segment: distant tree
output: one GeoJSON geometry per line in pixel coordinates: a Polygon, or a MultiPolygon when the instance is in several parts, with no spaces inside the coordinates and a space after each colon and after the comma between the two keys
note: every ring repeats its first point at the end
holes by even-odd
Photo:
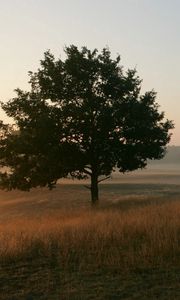
{"type": "Polygon", "coordinates": [[[108,48],[104,48],[100,54],[96,49],[91,51],[84,47],[80,50],[73,45],[65,49],[66,57],[64,61],[60,59],[55,60],[54,56],[48,51],[44,53],[44,58],[40,63],[40,68],[34,73],[30,72],[30,92],[25,92],[19,89],[16,90],[17,96],[6,103],[2,103],[2,107],[8,116],[15,120],[14,130],[9,130],[2,124],[1,128],[4,132],[0,145],[0,156],[1,166],[7,166],[9,171],[1,174],[1,187],[12,189],[28,189],[38,186],[46,186],[53,187],[59,178],[65,177],[69,174],[74,177],[81,179],[91,177],[91,194],[92,204],[98,203],[98,183],[110,175],[113,170],[118,169],[121,173],[146,167],[147,159],[160,159],[165,155],[166,145],[170,139],[169,130],[173,128],[172,122],[164,119],[164,113],[158,111],[159,107],[155,100],[156,94],[153,90],[140,96],[141,81],[136,74],[136,70],[129,70],[125,73],[119,63],[121,58],[112,59],[108,48]]]}

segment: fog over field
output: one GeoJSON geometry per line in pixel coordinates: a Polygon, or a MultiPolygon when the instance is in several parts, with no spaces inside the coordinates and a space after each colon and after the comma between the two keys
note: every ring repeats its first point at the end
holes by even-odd
{"type": "MultiPolygon", "coordinates": [[[[180,146],[167,146],[167,152],[164,158],[160,160],[149,160],[146,168],[137,170],[132,172],[122,173],[118,172],[118,170],[112,173],[109,179],[100,184],[102,185],[106,184],[123,183],[139,183],[144,184],[142,183],[151,184],[151,183],[158,184],[172,184],[176,185],[180,184],[180,146]]],[[[69,184],[82,184],[87,181],[72,180],[69,178],[67,179],[60,179],[58,183],[69,184]]]]}
{"type": "Polygon", "coordinates": [[[167,152],[163,159],[156,161],[158,160],[151,161],[150,164],[151,165],[156,168],[156,167],[160,165],[160,166],[167,167],[168,169],[168,165],[170,169],[175,168],[180,168],[180,146],[168,146],[167,148],[167,152]]]}
{"type": "MultiPolygon", "coordinates": [[[[180,154],[180,147],[168,147],[168,152],[165,158],[160,161],[149,162],[148,166],[144,169],[124,174],[114,171],[109,179],[99,184],[100,194],[100,201],[101,205],[108,205],[111,203],[116,203],[124,208],[131,206],[148,204],[149,202],[156,201],[164,202],[179,199],[180,191],[180,162],[179,158],[180,154]]],[[[60,179],[55,189],[50,191],[46,188],[39,188],[33,189],[29,192],[25,192],[16,190],[8,192],[4,191],[0,191],[0,208],[1,214],[0,219],[4,221],[14,216],[18,217],[23,216],[41,215],[45,213],[50,214],[63,208],[67,210],[72,209],[78,206],[86,209],[90,208],[90,191],[84,187],[90,184],[89,180],[84,180],[60,179]]]]}

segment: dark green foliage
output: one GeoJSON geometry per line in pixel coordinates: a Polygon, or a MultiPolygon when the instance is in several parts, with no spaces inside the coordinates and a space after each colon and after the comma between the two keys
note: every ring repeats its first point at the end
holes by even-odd
{"type": "Polygon", "coordinates": [[[172,122],[164,119],[164,114],[158,111],[159,107],[155,101],[156,94],[153,90],[140,96],[141,81],[136,74],[136,70],[129,70],[125,73],[119,64],[120,60],[119,56],[113,61],[110,51],[106,48],[99,54],[97,50],[91,51],[84,47],[80,50],[73,45],[65,49],[67,57],[64,62],[60,59],[55,60],[54,56],[48,51],[45,55],[36,73],[30,72],[30,82],[31,88],[30,92],[24,92],[20,89],[16,90],[18,96],[2,106],[7,115],[14,118],[16,130],[7,133],[3,127],[4,138],[2,138],[0,152],[1,164],[10,168],[10,172],[2,175],[1,186],[11,188],[30,189],[31,187],[47,185],[51,188],[58,178],[65,177],[69,174],[80,179],[87,176],[91,176],[91,187],[92,201],[96,202],[98,198],[98,178],[103,175],[108,176],[116,167],[121,172],[131,171],[136,169],[145,167],[148,159],[159,159],[163,157],[170,138],[169,130],[173,128],[172,122]]]}

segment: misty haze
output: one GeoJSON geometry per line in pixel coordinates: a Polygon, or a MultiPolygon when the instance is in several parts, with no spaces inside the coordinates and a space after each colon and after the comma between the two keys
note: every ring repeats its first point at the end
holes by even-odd
{"type": "Polygon", "coordinates": [[[180,300],[180,85],[180,0],[157,0],[97,0],[39,0],[35,1],[13,0],[0,1],[0,221],[0,300],[180,300]]]}

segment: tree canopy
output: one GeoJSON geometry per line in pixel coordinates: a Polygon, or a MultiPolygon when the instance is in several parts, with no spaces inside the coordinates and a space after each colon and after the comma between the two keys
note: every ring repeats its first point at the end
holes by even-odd
{"type": "Polygon", "coordinates": [[[0,160],[1,166],[9,168],[7,172],[1,172],[1,187],[12,189],[28,189],[38,186],[46,186],[53,187],[58,179],[70,175],[79,179],[89,177],[91,178],[91,191],[92,203],[96,203],[98,199],[98,182],[104,176],[109,176],[113,170],[117,169],[121,172],[132,171],[146,166],[148,159],[160,159],[165,155],[166,147],[171,135],[169,132],[173,127],[172,121],[164,120],[164,113],[159,111],[159,107],[156,101],[156,94],[153,90],[141,95],[141,81],[138,76],[135,69],[125,71],[120,64],[120,55],[112,60],[110,50],[106,47],[100,52],[96,49],[92,51],[84,47],[79,50],[75,45],[65,48],[66,59],[56,58],[49,51],[45,52],[44,59],[40,61],[40,66],[37,72],[29,72],[30,80],[30,91],[16,90],[17,96],[6,103],[2,103],[2,107],[8,116],[14,118],[14,126],[8,126],[1,123],[0,160]]]}

